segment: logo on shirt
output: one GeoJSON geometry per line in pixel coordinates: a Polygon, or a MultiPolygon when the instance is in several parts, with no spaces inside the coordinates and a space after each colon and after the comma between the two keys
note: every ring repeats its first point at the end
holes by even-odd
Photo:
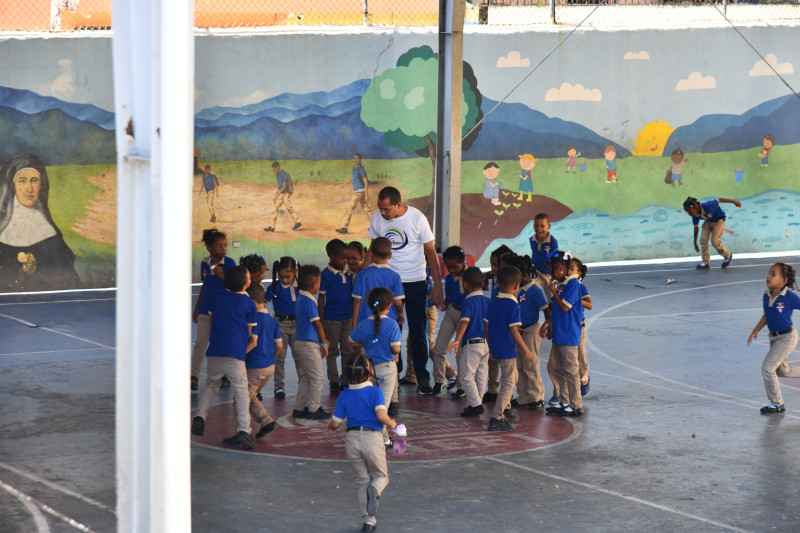
{"type": "Polygon", "coordinates": [[[528,299],[528,295],[523,293],[520,297],[519,295],[519,302],[520,304],[528,299]]]}
{"type": "Polygon", "coordinates": [[[785,306],[785,302],[778,302],[777,304],[776,302],[775,309],[780,313],[782,313],[784,309],[785,306]]]}
{"type": "Polygon", "coordinates": [[[402,230],[394,228],[389,228],[385,233],[384,237],[391,241],[392,245],[392,250],[398,250],[402,249],[407,246],[409,241],[407,236],[402,230]]]}

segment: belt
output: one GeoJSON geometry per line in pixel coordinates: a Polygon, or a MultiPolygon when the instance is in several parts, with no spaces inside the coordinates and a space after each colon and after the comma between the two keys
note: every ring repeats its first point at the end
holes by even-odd
{"type": "Polygon", "coordinates": [[[378,431],[372,428],[364,426],[348,426],[346,430],[347,432],[354,431],[367,431],[378,432],[378,431]]]}
{"type": "Polygon", "coordinates": [[[450,303],[451,307],[452,307],[457,310],[460,311],[462,310],[462,306],[461,305],[451,304],[450,303]]]}
{"type": "Polygon", "coordinates": [[[294,320],[295,320],[295,316],[293,315],[288,315],[275,312],[277,313],[274,313],[275,318],[279,321],[294,320]]]}
{"type": "Polygon", "coordinates": [[[538,320],[537,322],[531,323],[521,326],[521,329],[527,329],[527,328],[536,324],[538,324],[538,320]]]}
{"type": "Polygon", "coordinates": [[[486,343],[486,339],[482,338],[473,338],[462,342],[462,346],[465,345],[482,343],[486,343]]]}
{"type": "Polygon", "coordinates": [[[774,337],[786,334],[791,333],[791,332],[793,328],[789,328],[781,331],[775,332],[770,331],[769,335],[774,337]]]}

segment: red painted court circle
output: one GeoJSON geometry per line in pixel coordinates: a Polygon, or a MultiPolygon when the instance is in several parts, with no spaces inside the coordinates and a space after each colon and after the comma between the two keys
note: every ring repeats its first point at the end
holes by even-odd
{"type": "MultiPolygon", "coordinates": [[[[408,427],[407,450],[402,456],[388,450],[387,457],[390,461],[437,461],[497,455],[532,450],[564,443],[580,434],[580,426],[565,418],[546,416],[542,410],[516,409],[520,417],[515,432],[487,432],[492,404],[485,405],[486,411],[480,418],[463,418],[458,414],[466,405],[465,400],[454,401],[449,398],[401,395],[398,421],[408,427]]],[[[245,452],[305,459],[328,460],[346,460],[344,445],[344,426],[331,436],[323,434],[328,421],[296,420],[291,416],[295,398],[288,396],[285,400],[264,399],[263,403],[268,412],[278,421],[278,427],[264,438],[256,440],[256,448],[245,452]]],[[[192,436],[192,442],[233,451],[245,451],[237,446],[225,446],[221,440],[236,433],[233,403],[214,404],[210,409],[205,424],[205,432],[202,437],[192,436]]],[[[332,411],[335,405],[335,397],[323,397],[324,408],[332,411]]],[[[252,433],[258,430],[254,423],[252,433]]]]}

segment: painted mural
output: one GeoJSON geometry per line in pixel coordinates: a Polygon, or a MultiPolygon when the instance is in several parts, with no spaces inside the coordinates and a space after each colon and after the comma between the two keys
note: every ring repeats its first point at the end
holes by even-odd
{"type": "MultiPolygon", "coordinates": [[[[462,167],[462,247],[487,267],[489,251],[502,244],[527,252],[535,213],[547,212],[560,245],[587,261],[693,256],[692,221],[682,208],[685,199],[736,198],[743,207],[727,206],[725,245],[734,253],[799,249],[800,157],[800,100],[782,81],[799,88],[800,32],[790,26],[744,28],[749,39],[765,53],[762,61],[729,27],[654,30],[581,30],[531,76],[519,83],[561,38],[557,31],[466,33],[465,44],[462,167]]],[[[388,29],[352,34],[290,34],[198,37],[197,44],[195,149],[194,176],[194,262],[207,253],[200,240],[204,229],[215,227],[227,234],[233,259],[257,252],[270,260],[286,254],[324,265],[324,243],[335,237],[366,242],[369,219],[382,186],[397,186],[405,201],[432,216],[433,171],[436,151],[436,35],[427,31],[395,31],[388,29]]],[[[114,285],[116,180],[109,39],[71,39],[10,39],[0,42],[0,64],[5,72],[0,93],[0,210],[0,290],[114,285]]]]}

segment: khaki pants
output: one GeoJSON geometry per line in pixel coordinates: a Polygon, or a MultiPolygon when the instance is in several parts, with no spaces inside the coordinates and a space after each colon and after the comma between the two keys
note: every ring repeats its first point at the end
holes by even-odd
{"type": "Polygon", "coordinates": [[[211,191],[206,191],[206,197],[207,207],[212,217],[215,217],[215,206],[214,204],[216,193],[215,189],[211,191]]]}
{"type": "Polygon", "coordinates": [[[578,346],[572,346],[552,344],[550,359],[555,361],[555,379],[558,384],[559,394],[564,404],[568,405],[574,409],[582,408],[582,399],[580,391],[580,379],[578,367],[578,346]]]}
{"type": "Polygon", "coordinates": [[[196,339],[192,353],[191,364],[191,376],[195,378],[199,379],[201,372],[203,363],[210,338],[210,332],[211,328],[210,315],[206,314],[199,314],[196,329],[196,339]]]}
{"type": "Polygon", "coordinates": [[[295,213],[289,193],[282,193],[276,198],[274,205],[275,207],[271,225],[274,229],[280,211],[283,207],[289,214],[295,223],[299,220],[295,213]]]}
{"type": "Polygon", "coordinates": [[[701,233],[701,249],[702,261],[706,264],[710,264],[709,237],[716,251],[725,259],[731,258],[731,253],[726,249],[721,240],[724,233],[725,223],[724,219],[716,222],[705,221],[702,226],[701,233]]]}
{"type": "Polygon", "coordinates": [[[211,402],[221,386],[223,376],[228,376],[233,394],[236,417],[237,431],[243,431],[249,434],[251,430],[250,426],[249,401],[247,374],[244,361],[236,358],[212,356],[207,358],[207,376],[205,384],[200,392],[196,416],[206,419],[211,402]]]}
{"type": "Polygon", "coordinates": [[[518,346],[517,351],[517,363],[518,379],[517,386],[518,396],[517,401],[521,404],[525,404],[538,401],[542,401],[544,396],[544,388],[540,371],[540,357],[539,353],[540,339],[539,334],[540,324],[537,322],[520,331],[523,341],[533,354],[534,357],[532,362],[528,363],[518,346]]]}
{"type": "MultiPolygon", "coordinates": [[[[434,346],[435,330],[436,324],[438,320],[438,313],[435,306],[427,308],[427,325],[429,346],[434,346]]],[[[407,343],[407,363],[404,378],[412,381],[416,381],[416,376],[413,363],[413,355],[410,343],[407,343]]],[[[445,377],[448,379],[457,376],[456,371],[445,358],[444,362],[445,368],[445,377]]],[[[432,351],[429,357],[433,362],[432,351]]]]}
{"type": "Polygon", "coordinates": [[[292,353],[294,356],[295,346],[296,323],[294,319],[279,321],[279,325],[282,341],[282,348],[276,355],[276,359],[274,381],[275,388],[285,388],[285,362],[288,348],[292,348],[292,353]]]}
{"type": "Polygon", "coordinates": [[[510,407],[510,403],[517,380],[517,376],[516,357],[504,359],[496,359],[500,371],[498,396],[494,406],[492,417],[496,419],[501,420],[504,416],[503,412],[510,407]]]}
{"type": "Polygon", "coordinates": [[[265,368],[247,368],[248,390],[250,399],[249,410],[251,416],[256,422],[262,426],[266,425],[274,421],[257,397],[257,395],[272,378],[275,371],[275,364],[265,368]]]}
{"type": "Polygon", "coordinates": [[[307,407],[310,413],[317,411],[321,406],[321,394],[324,382],[320,349],[318,343],[313,341],[295,340],[295,346],[292,351],[298,377],[298,389],[295,404],[295,410],[301,410],[307,407]]]}
{"type": "Polygon", "coordinates": [[[372,484],[379,497],[389,482],[385,447],[379,431],[363,430],[357,430],[347,431],[345,439],[346,454],[354,476],[358,494],[359,511],[362,523],[377,524],[376,517],[367,514],[368,488],[372,484]]]}
{"type": "Polygon", "coordinates": [[[472,407],[476,407],[482,405],[482,393],[485,389],[488,378],[488,368],[489,350],[487,342],[482,343],[466,344],[460,348],[458,354],[459,380],[461,388],[465,392],[468,405],[472,407]]]}
{"type": "Polygon", "coordinates": [[[779,405],[783,403],[778,376],[796,378],[800,377],[800,365],[788,365],[788,357],[798,344],[798,332],[793,327],[791,333],[775,336],[769,336],[770,348],[762,365],[762,375],[768,398],[772,404],[779,405]]]}
{"type": "Polygon", "coordinates": [[[345,371],[347,365],[354,354],[354,350],[348,340],[350,334],[352,330],[352,319],[345,320],[322,320],[324,330],[329,343],[329,351],[326,363],[327,367],[327,377],[330,384],[338,383],[340,376],[337,366],[337,358],[341,353],[341,372],[342,384],[346,384],[345,371]]]}
{"type": "Polygon", "coordinates": [[[370,220],[372,216],[372,212],[366,200],[365,190],[361,190],[359,191],[354,191],[350,199],[350,203],[344,216],[342,225],[345,229],[348,227],[353,213],[359,205],[370,220]]]}
{"type": "Polygon", "coordinates": [[[552,292],[550,289],[550,282],[553,276],[548,272],[544,272],[537,270],[537,275],[536,279],[539,285],[542,289],[545,295],[547,302],[551,304],[552,292]]]}
{"type": "Polygon", "coordinates": [[[447,364],[446,355],[446,351],[457,330],[460,320],[461,311],[450,305],[445,311],[431,355],[433,362],[433,375],[435,383],[447,383],[446,368],[447,364]]]}
{"type": "MultiPolygon", "coordinates": [[[[383,392],[386,404],[387,410],[391,402],[394,401],[394,396],[398,386],[398,375],[397,366],[394,361],[380,363],[374,364],[374,372],[378,380],[378,384],[383,392]]],[[[384,425],[383,432],[384,443],[389,438],[388,429],[384,425]]]]}
{"type": "Polygon", "coordinates": [[[587,336],[585,323],[581,325],[581,334],[578,349],[578,359],[580,382],[582,386],[587,384],[589,380],[588,375],[589,366],[587,358],[586,343],[587,336]]]}

